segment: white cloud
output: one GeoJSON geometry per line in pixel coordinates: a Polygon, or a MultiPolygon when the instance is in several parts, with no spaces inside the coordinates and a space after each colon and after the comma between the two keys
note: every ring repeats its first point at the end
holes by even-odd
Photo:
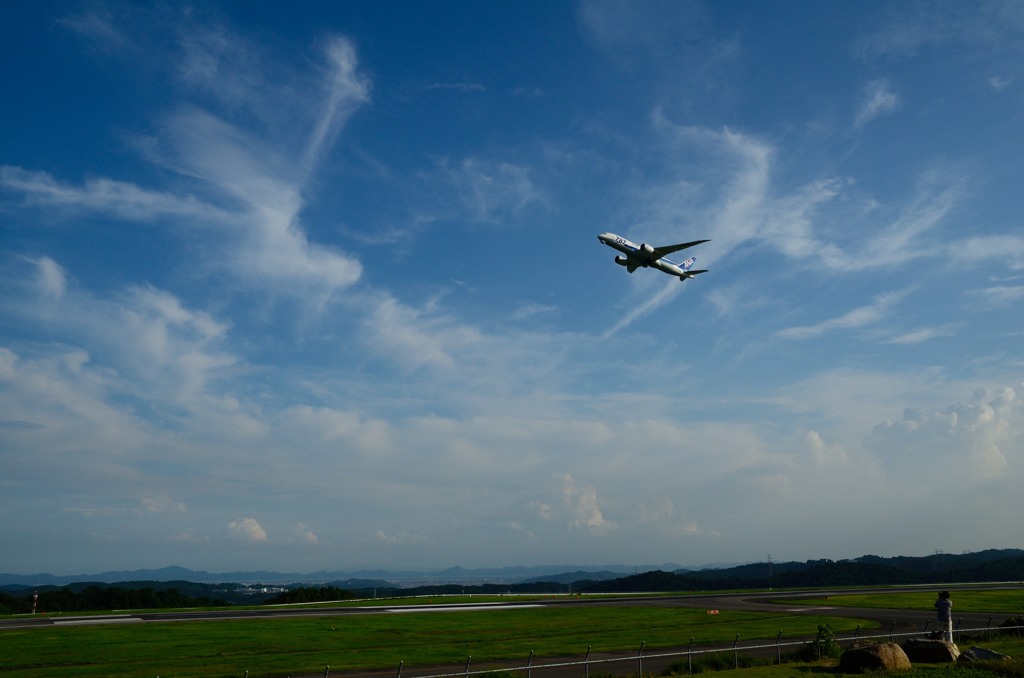
{"type": "Polygon", "coordinates": [[[1013,270],[1024,270],[1024,236],[1012,234],[996,234],[998,235],[975,236],[950,244],[947,252],[950,257],[962,259],[966,262],[975,263],[991,259],[998,260],[1006,260],[1013,270]]]}
{"type": "Polygon", "coordinates": [[[472,219],[477,222],[499,224],[511,215],[534,203],[543,202],[542,193],[531,179],[529,167],[508,162],[483,160],[478,158],[466,158],[453,167],[445,163],[442,168],[455,190],[459,200],[472,219]]]}
{"type": "Polygon", "coordinates": [[[186,505],[182,502],[173,499],[169,496],[165,494],[150,494],[140,498],[140,502],[146,511],[150,513],[161,513],[172,512],[183,513],[187,511],[186,505]]]}
{"type": "Polygon", "coordinates": [[[41,257],[35,261],[37,266],[40,290],[43,296],[55,300],[59,300],[64,294],[66,286],[66,277],[62,267],[49,257],[41,257]]]}
{"type": "Polygon", "coordinates": [[[326,42],[325,52],[328,69],[324,79],[325,99],[320,110],[307,146],[304,162],[307,173],[311,171],[322,155],[334,142],[336,136],[345,120],[360,106],[368,102],[370,86],[368,80],[358,73],[358,62],[354,46],[346,39],[336,36],[326,42]]]}
{"type": "Polygon", "coordinates": [[[902,58],[913,57],[927,50],[954,43],[980,44],[998,49],[1011,49],[1018,43],[1020,34],[1024,31],[1024,14],[1014,0],[998,0],[969,6],[953,2],[941,4],[941,11],[936,11],[937,6],[927,3],[898,3],[886,6],[875,16],[875,26],[864,35],[858,45],[858,53],[864,58],[902,58]]]}
{"type": "Polygon", "coordinates": [[[255,543],[268,541],[268,535],[264,529],[255,518],[248,517],[229,522],[228,527],[229,531],[236,537],[243,540],[255,543]]]}
{"type": "Polygon", "coordinates": [[[46,172],[35,172],[16,167],[4,165],[0,167],[0,186],[24,194],[31,204],[45,207],[85,209],[112,214],[122,219],[149,221],[170,217],[194,219],[206,222],[226,219],[226,213],[191,196],[147,190],[133,184],[104,178],[87,180],[80,188],[58,181],[46,172]]]}
{"type": "Polygon", "coordinates": [[[511,314],[510,319],[518,321],[525,320],[540,316],[550,316],[558,313],[558,309],[553,306],[530,302],[526,302],[518,305],[511,314]]]}
{"type": "Polygon", "coordinates": [[[834,331],[856,329],[876,324],[890,314],[893,307],[901,301],[908,293],[907,291],[884,293],[875,298],[871,304],[854,309],[841,316],[829,319],[813,325],[786,328],[777,332],[776,337],[799,340],[815,338],[834,331]]]}
{"type": "Polygon", "coordinates": [[[955,335],[963,325],[960,323],[948,323],[941,326],[921,328],[900,334],[884,341],[882,343],[902,345],[918,344],[938,338],[955,335]]]}
{"type": "Polygon", "coordinates": [[[318,544],[319,540],[318,536],[301,523],[296,526],[296,534],[300,542],[312,545],[318,544]]]}
{"type": "Polygon", "coordinates": [[[439,312],[431,304],[419,309],[402,303],[390,295],[381,293],[376,295],[370,313],[365,322],[370,349],[387,356],[396,363],[414,368],[427,367],[447,369],[455,366],[457,353],[477,344],[483,339],[476,329],[468,325],[463,325],[439,312]]]}
{"type": "Polygon", "coordinates": [[[558,476],[563,505],[568,512],[570,528],[584,528],[596,532],[606,531],[615,528],[615,523],[604,518],[600,508],[596,489],[588,483],[577,482],[570,474],[566,473],[558,476]]]}
{"type": "Polygon", "coordinates": [[[1013,83],[1013,79],[1000,76],[993,76],[988,79],[989,86],[995,91],[1000,91],[1006,88],[1013,83]]]}
{"type": "MultiPolygon", "coordinates": [[[[208,110],[185,106],[167,117],[160,136],[146,148],[149,158],[182,176],[197,180],[203,196],[181,190],[160,191],[109,178],[89,179],[80,187],[64,183],[47,174],[10,166],[0,166],[0,186],[25,196],[31,204],[56,210],[87,209],[134,221],[180,220],[182,228],[175,231],[190,238],[219,232],[222,257],[210,257],[212,263],[227,263],[238,278],[280,294],[310,299],[320,304],[335,291],[348,287],[361,278],[361,264],[333,247],[310,242],[300,220],[305,184],[316,163],[333,142],[348,117],[368,99],[369,84],[358,73],[354,49],[346,39],[335,37],[327,42],[324,54],[327,65],[314,101],[305,110],[314,116],[304,152],[292,152],[294,132],[290,121],[256,137],[208,110]]],[[[218,88],[224,87],[224,61],[240,70],[247,57],[228,58],[234,49],[244,53],[247,45],[215,31],[201,41],[205,46],[216,45],[217,57],[201,69],[194,53],[191,80],[215,80],[218,88]]],[[[256,107],[253,95],[237,100],[256,107]]]]}
{"type": "Polygon", "coordinates": [[[899,97],[891,89],[891,85],[886,79],[869,82],[865,89],[864,96],[854,121],[854,126],[859,129],[879,117],[885,114],[893,112],[899,105],[899,97]]]}
{"type": "Polygon", "coordinates": [[[423,544],[428,540],[422,535],[403,531],[395,534],[389,534],[382,530],[377,530],[374,536],[376,541],[385,545],[391,546],[413,544],[423,544]]]}
{"type": "Polygon", "coordinates": [[[934,481],[937,476],[953,473],[941,482],[948,485],[955,479],[967,481],[996,477],[1007,472],[1011,463],[1020,464],[1022,433],[1019,420],[1020,400],[1013,389],[1005,387],[995,392],[978,390],[969,402],[956,404],[943,411],[927,412],[911,408],[906,409],[901,420],[888,420],[876,426],[865,443],[887,467],[903,472],[912,472],[920,475],[922,482],[934,481]]]}
{"type": "Polygon", "coordinates": [[[101,8],[91,8],[89,11],[66,17],[58,21],[59,24],[85,38],[103,50],[113,50],[122,48],[128,43],[128,39],[118,28],[111,13],[101,8]]]}
{"type": "Polygon", "coordinates": [[[817,465],[832,464],[837,464],[844,465],[848,460],[848,456],[842,445],[836,443],[830,444],[825,441],[819,432],[811,430],[806,432],[804,439],[806,446],[810,453],[813,463],[817,465]]]}
{"type": "Polygon", "coordinates": [[[1012,286],[999,285],[978,290],[973,290],[970,294],[980,297],[984,303],[992,307],[998,307],[1012,304],[1024,299],[1024,286],[1012,286]]]}

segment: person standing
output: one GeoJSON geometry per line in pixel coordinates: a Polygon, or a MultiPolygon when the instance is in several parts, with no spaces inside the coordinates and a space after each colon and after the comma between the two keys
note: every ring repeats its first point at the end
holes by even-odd
{"type": "Polygon", "coordinates": [[[953,642],[952,633],[952,603],[950,599],[950,595],[948,591],[943,591],[939,593],[938,598],[934,605],[936,609],[938,628],[944,641],[951,643],[953,642]]]}

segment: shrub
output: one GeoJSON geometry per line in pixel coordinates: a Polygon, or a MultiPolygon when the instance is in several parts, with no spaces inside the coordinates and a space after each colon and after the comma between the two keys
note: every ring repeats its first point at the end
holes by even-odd
{"type": "Polygon", "coordinates": [[[841,654],[841,648],[830,625],[818,625],[816,635],[814,639],[797,650],[786,655],[786,661],[812,662],[824,658],[835,658],[841,654]]]}

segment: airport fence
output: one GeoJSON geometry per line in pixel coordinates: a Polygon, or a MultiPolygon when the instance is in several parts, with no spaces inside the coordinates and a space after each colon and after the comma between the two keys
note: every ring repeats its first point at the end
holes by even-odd
{"type": "MultiPolygon", "coordinates": [[[[473,663],[472,656],[467,656],[463,664],[415,669],[400,662],[395,669],[369,672],[332,671],[329,665],[324,668],[322,678],[457,678],[515,675],[527,678],[591,678],[592,674],[604,678],[610,676],[628,677],[660,674],[671,666],[674,673],[693,673],[701,662],[713,657],[717,668],[740,668],[742,658],[757,657],[761,664],[782,663],[795,651],[817,646],[819,660],[824,644],[816,642],[816,635],[784,641],[781,631],[773,641],[761,640],[741,643],[738,634],[731,645],[716,644],[712,647],[696,647],[692,637],[685,649],[648,651],[641,640],[635,652],[595,654],[588,648],[579,658],[549,659],[536,658],[531,651],[525,661],[473,663]]],[[[885,633],[861,634],[859,628],[842,638],[836,633],[832,639],[841,647],[860,641],[889,641],[894,642],[914,638],[930,637],[935,631],[929,619],[921,630],[896,633],[894,622],[885,633]]],[[[959,643],[967,637],[974,644],[999,635],[1024,636],[1024,626],[993,625],[991,617],[984,626],[962,628],[962,619],[956,621],[953,632],[954,642],[959,643]]],[[[322,674],[304,673],[308,678],[322,674]]]]}

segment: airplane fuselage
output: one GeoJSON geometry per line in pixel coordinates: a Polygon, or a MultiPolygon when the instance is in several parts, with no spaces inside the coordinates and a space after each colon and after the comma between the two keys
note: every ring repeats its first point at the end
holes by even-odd
{"type": "Polygon", "coordinates": [[[629,273],[633,273],[637,268],[645,268],[652,267],[684,280],[704,271],[690,271],[696,258],[692,257],[679,264],[664,258],[665,254],[708,241],[702,240],[665,247],[654,247],[646,243],[638,244],[614,233],[606,232],[598,235],[599,241],[615,249],[626,256],[615,256],[615,262],[626,268],[629,273]]]}

